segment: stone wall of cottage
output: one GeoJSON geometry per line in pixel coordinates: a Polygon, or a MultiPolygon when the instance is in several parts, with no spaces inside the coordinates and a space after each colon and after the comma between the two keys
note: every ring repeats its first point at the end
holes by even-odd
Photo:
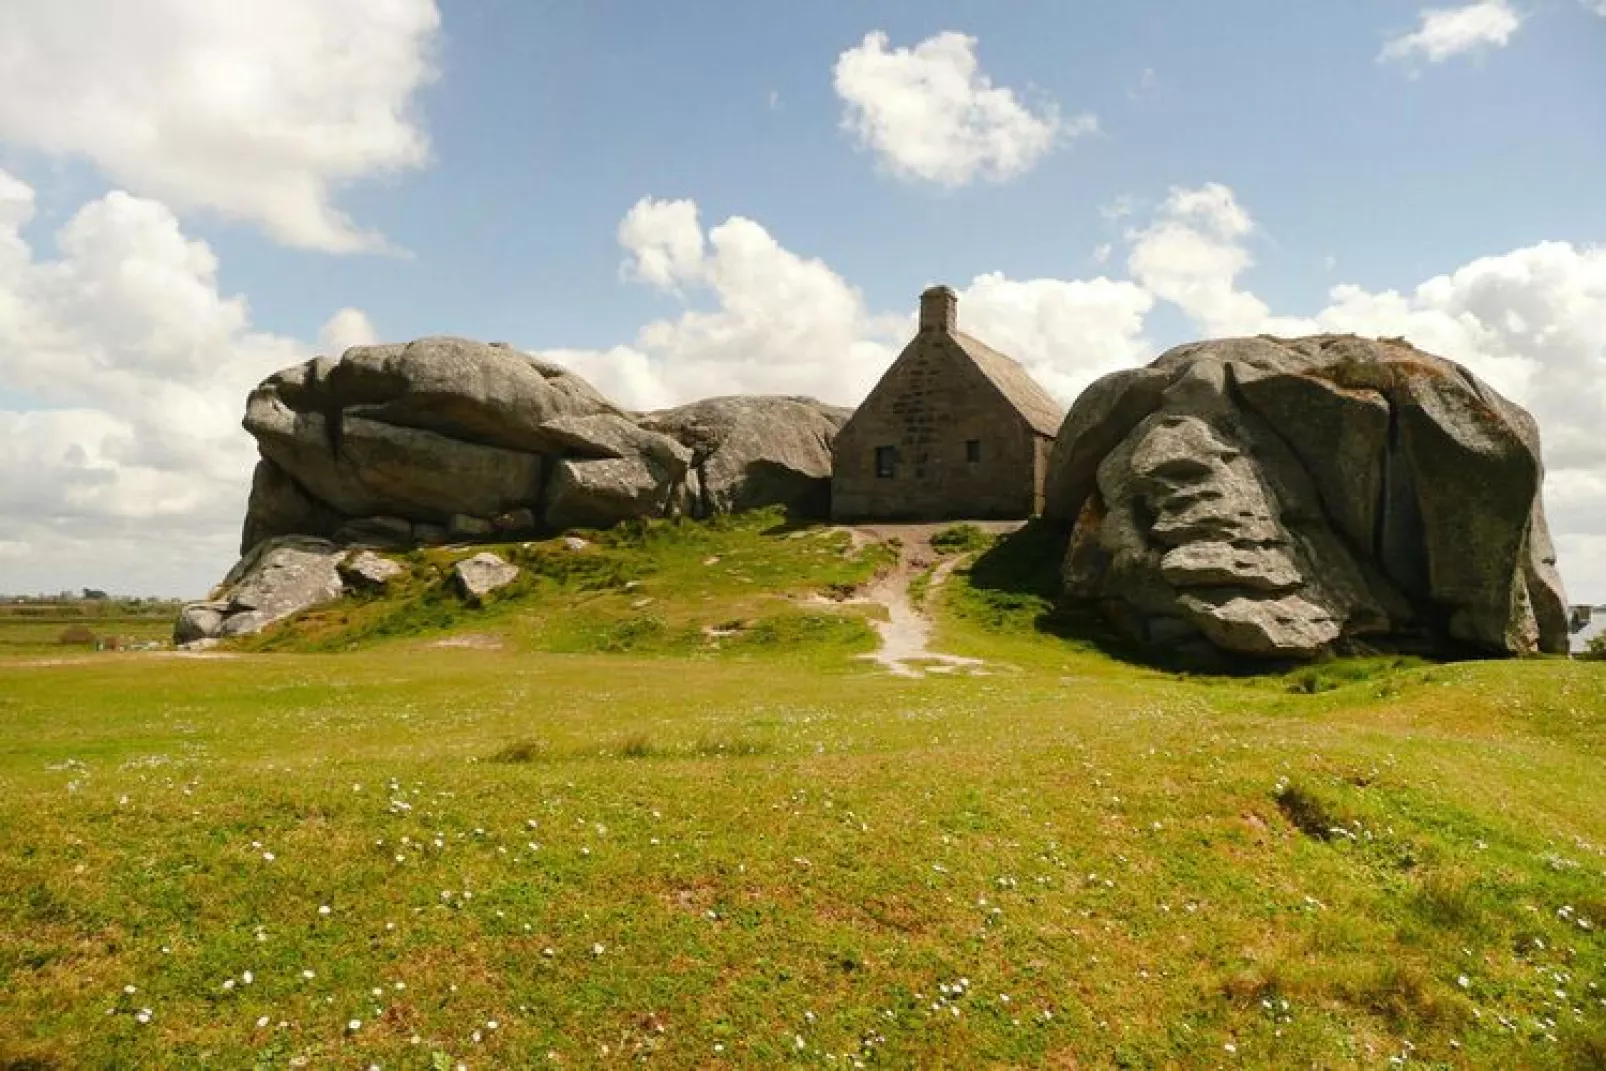
{"type": "Polygon", "coordinates": [[[922,305],[922,330],[836,438],[833,450],[832,517],[838,521],[1024,518],[1041,511],[1043,482],[1051,440],[1040,436],[974,364],[942,325],[952,325],[951,314],[922,305]],[[890,447],[894,452],[891,476],[877,474],[877,450],[890,447]],[[978,459],[966,452],[968,442],[977,443],[978,459]]]}

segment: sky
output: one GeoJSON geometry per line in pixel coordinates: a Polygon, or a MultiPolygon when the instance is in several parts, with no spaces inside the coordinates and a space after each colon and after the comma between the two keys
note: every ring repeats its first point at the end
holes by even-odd
{"type": "Polygon", "coordinates": [[[199,598],[235,560],[255,450],[239,423],[248,389],[279,368],[356,344],[448,333],[511,344],[568,364],[625,407],[646,408],[735,392],[801,393],[848,405],[863,397],[912,331],[919,290],[940,281],[959,291],[961,327],[1017,358],[1065,404],[1093,379],[1201,337],[1329,331],[1401,337],[1467,366],[1538,417],[1544,446],[1546,505],[1571,598],[1606,603],[1606,0],[1489,0],[1427,8],[1399,0],[961,4],[466,0],[5,0],[0,5],[0,593],[87,588],[199,598]]]}

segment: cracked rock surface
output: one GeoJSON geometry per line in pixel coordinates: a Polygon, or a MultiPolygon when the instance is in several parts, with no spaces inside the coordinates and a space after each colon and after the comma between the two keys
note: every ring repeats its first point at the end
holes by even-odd
{"type": "Polygon", "coordinates": [[[1541,504],[1542,464],[1534,419],[1460,366],[1399,341],[1328,335],[1297,339],[1239,338],[1189,344],[1169,351],[1147,367],[1114,373],[1093,384],[1071,408],[1056,443],[1046,491],[1046,513],[1072,529],[1063,573],[1068,594],[1099,603],[1129,634],[1155,646],[1265,658],[1311,658],[1354,641],[1432,651],[1513,654],[1567,651],[1566,605],[1541,504]]]}

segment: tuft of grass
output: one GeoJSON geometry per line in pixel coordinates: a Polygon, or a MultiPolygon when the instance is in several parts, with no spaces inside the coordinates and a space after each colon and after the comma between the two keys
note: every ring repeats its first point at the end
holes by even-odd
{"type": "Polygon", "coordinates": [[[1428,665],[1423,659],[1413,656],[1371,656],[1365,657],[1337,658],[1297,669],[1286,674],[1284,678],[1286,691],[1295,694],[1317,694],[1360,683],[1377,682],[1386,694],[1393,694],[1395,687],[1394,677],[1402,671],[1422,668],[1428,665]]]}
{"type": "Polygon", "coordinates": [[[520,740],[508,744],[494,752],[488,759],[492,762],[510,764],[520,764],[544,761],[549,757],[549,749],[544,741],[536,740],[520,740]]]}
{"type": "Polygon", "coordinates": [[[961,523],[944,528],[933,535],[930,540],[930,544],[934,550],[941,554],[951,554],[981,552],[992,546],[995,540],[993,535],[974,523],[961,523]]]}
{"type": "Polygon", "coordinates": [[[649,758],[658,753],[658,749],[647,734],[643,732],[636,732],[623,739],[617,746],[615,750],[617,754],[625,758],[636,759],[649,758]]]}
{"type": "Polygon", "coordinates": [[[691,755],[706,758],[741,757],[752,757],[770,754],[774,751],[773,746],[765,742],[742,736],[727,738],[703,736],[691,748],[691,755]]]}

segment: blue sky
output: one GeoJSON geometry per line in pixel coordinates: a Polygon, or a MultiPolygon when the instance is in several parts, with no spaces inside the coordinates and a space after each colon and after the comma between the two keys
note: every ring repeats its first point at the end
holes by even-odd
{"type": "Polygon", "coordinates": [[[12,268],[0,243],[0,516],[0,591],[92,586],[193,594],[228,567],[248,479],[251,445],[236,426],[245,388],[277,367],[346,342],[450,333],[510,341],[566,360],[628,405],[654,405],[717,390],[802,390],[852,402],[895,351],[919,288],[939,280],[961,288],[961,317],[1067,399],[1095,375],[1196,337],[1277,328],[1400,334],[1471,367],[1536,412],[1546,437],[1551,513],[1574,595],[1606,602],[1606,453],[1591,445],[1606,395],[1606,0],[1289,3],[745,4],[382,0],[240,2],[236,24],[195,0],[153,0],[132,19],[111,0],[15,0],[0,16],[0,36],[24,44],[1,68],[0,169],[12,185],[12,268]]]}

